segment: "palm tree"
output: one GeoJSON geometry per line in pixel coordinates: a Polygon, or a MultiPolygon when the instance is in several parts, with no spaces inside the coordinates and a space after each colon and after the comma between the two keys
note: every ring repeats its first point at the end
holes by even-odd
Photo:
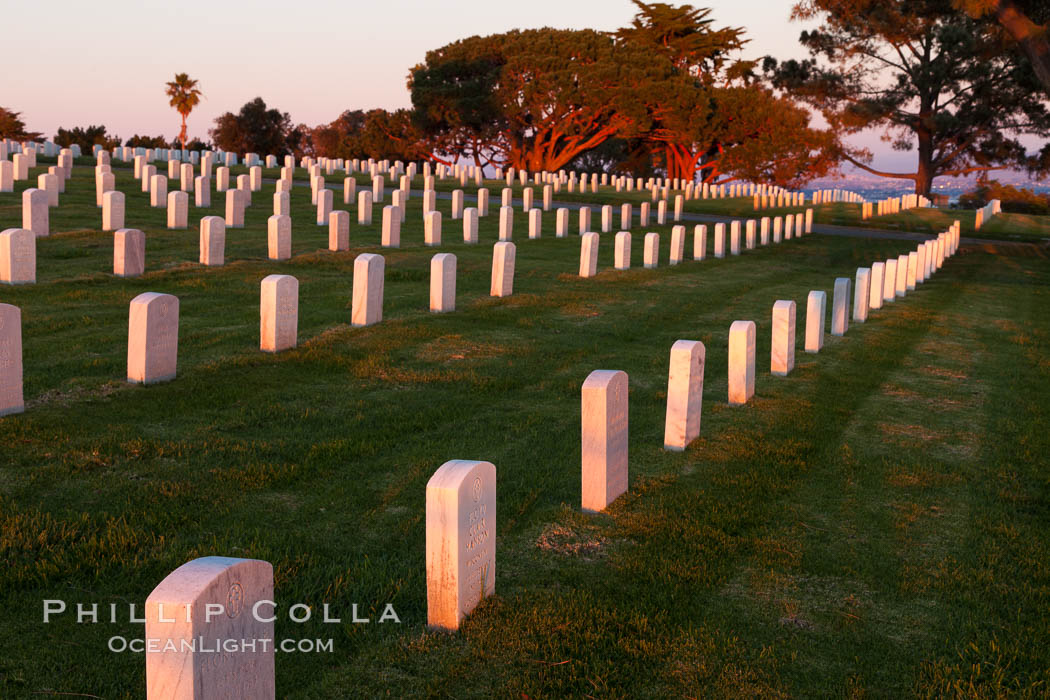
{"type": "Polygon", "coordinates": [[[182,123],[179,138],[183,151],[186,147],[187,133],[186,121],[188,116],[199,103],[202,93],[197,87],[198,81],[189,78],[188,73],[177,73],[173,81],[167,82],[166,94],[171,98],[170,103],[181,115],[182,123]]]}

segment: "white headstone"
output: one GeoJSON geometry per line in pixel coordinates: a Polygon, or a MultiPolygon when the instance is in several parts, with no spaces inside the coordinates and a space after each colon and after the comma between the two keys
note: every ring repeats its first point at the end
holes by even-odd
{"type": "Polygon", "coordinates": [[[14,181],[22,181],[28,179],[29,167],[29,161],[27,155],[23,153],[17,153],[12,156],[14,181]]]}
{"type": "Polygon", "coordinates": [[[706,353],[704,344],[700,341],[678,340],[671,347],[665,420],[664,444],[665,450],[682,451],[700,434],[703,385],[706,353]]]}
{"type": "Polygon", "coordinates": [[[211,206],[210,176],[201,175],[194,178],[194,198],[195,206],[199,208],[207,208],[211,206]]]}
{"type": "Polygon", "coordinates": [[[36,235],[30,230],[22,228],[11,228],[0,232],[0,282],[11,285],[22,284],[31,284],[36,282],[36,235]]]}
{"type": "Polygon", "coordinates": [[[237,189],[226,189],[225,214],[225,225],[229,228],[242,228],[244,224],[244,214],[245,204],[243,192],[237,189]]]}
{"type": "Polygon", "coordinates": [[[730,330],[728,348],[728,384],[729,404],[734,405],[745,405],[754,394],[755,366],[756,324],[752,321],[737,320],[732,323],[730,330]]]}
{"type": "Polygon", "coordinates": [[[581,234],[591,231],[591,208],[584,206],[579,209],[579,233],[581,234]]]}
{"type": "Polygon", "coordinates": [[[381,247],[400,248],[400,235],[401,211],[399,207],[391,205],[383,206],[382,214],[381,247]]]}
{"type": "Polygon", "coordinates": [[[210,556],[190,561],[169,574],[146,599],[145,638],[158,641],[155,645],[147,644],[145,648],[147,700],[208,700],[216,698],[248,698],[267,700],[275,699],[274,648],[275,643],[273,619],[276,615],[274,600],[272,567],[266,561],[210,556]],[[238,642],[237,651],[216,653],[230,641],[238,642]],[[240,642],[254,642],[249,648],[240,642]]]}
{"type": "Polygon", "coordinates": [[[152,207],[157,208],[165,207],[167,203],[167,178],[163,175],[155,174],[150,177],[150,203],[152,207]]]}
{"type": "Polygon", "coordinates": [[[130,303],[127,369],[128,382],[146,384],[170,380],[176,376],[179,320],[179,299],[171,295],[151,292],[146,292],[135,297],[130,303]]]}
{"type": "Polygon", "coordinates": [[[185,192],[189,193],[193,189],[194,181],[194,171],[192,163],[185,163],[180,166],[180,189],[185,192]]]}
{"type": "Polygon", "coordinates": [[[514,243],[507,241],[502,241],[494,244],[490,289],[490,296],[497,297],[505,297],[513,294],[513,288],[515,267],[516,249],[514,243]]]}
{"type": "Polygon", "coordinates": [[[556,212],[556,227],[555,234],[557,238],[562,238],[568,236],[569,218],[570,211],[566,208],[559,208],[556,212]]]}
{"type": "Polygon", "coordinates": [[[268,246],[268,257],[272,260],[285,260],[291,258],[291,217],[274,215],[268,218],[267,236],[268,246]]]}
{"type": "Polygon", "coordinates": [[[22,340],[21,325],[21,308],[0,302],[0,416],[22,413],[24,409],[22,340]]]}
{"type": "Polygon", "coordinates": [[[843,336],[848,329],[849,321],[849,305],[851,285],[851,280],[848,278],[836,278],[834,286],[832,315],[831,334],[835,336],[843,336]]]}
{"type": "Polygon", "coordinates": [[[533,208],[528,211],[529,233],[529,239],[540,239],[542,232],[542,210],[538,208],[533,208]]]}
{"type": "Polygon", "coordinates": [[[358,193],[358,225],[371,225],[373,217],[372,212],[373,204],[372,199],[373,195],[371,190],[363,190],[358,193]]]}
{"type": "Polygon", "coordinates": [[[385,259],[380,255],[374,254],[361,254],[355,259],[354,266],[351,322],[353,326],[362,327],[382,321],[384,285],[385,259]]]}
{"type": "Polygon", "coordinates": [[[581,389],[581,482],[581,506],[584,511],[601,512],[628,489],[628,377],[625,372],[614,370],[595,370],[589,374],[581,389]]]}
{"type": "Polygon", "coordinates": [[[896,297],[895,289],[896,285],[897,269],[897,259],[891,259],[884,262],[883,301],[890,302],[895,301],[896,297]]]}
{"type": "Polygon", "coordinates": [[[513,223],[514,211],[512,207],[503,205],[500,209],[499,232],[499,240],[504,242],[511,241],[513,236],[513,223]]]}
{"type": "Polygon", "coordinates": [[[823,347],[826,307],[826,292],[814,290],[809,293],[807,300],[806,329],[804,350],[808,353],[818,353],[823,347]]]}
{"type": "Polygon", "coordinates": [[[13,162],[0,159],[0,192],[13,192],[14,174],[13,162]]]}
{"type": "Polygon", "coordinates": [[[659,253],[659,234],[655,232],[651,232],[646,234],[644,238],[643,261],[644,267],[652,269],[658,267],[659,253]]]}
{"type": "Polygon", "coordinates": [[[329,221],[329,215],[332,211],[333,203],[333,194],[332,190],[326,188],[318,193],[316,208],[316,225],[321,226],[327,225],[329,221]]]}
{"type": "Polygon", "coordinates": [[[853,321],[861,323],[866,321],[868,314],[868,309],[869,293],[871,281],[871,268],[858,268],[856,274],[856,283],[854,291],[853,321]]]}
{"type": "Polygon", "coordinates": [[[451,200],[451,218],[454,220],[461,218],[464,205],[464,194],[463,190],[457,189],[452,191],[451,200]]]}
{"type": "Polygon", "coordinates": [[[786,376],[794,369],[795,341],[796,303],[791,300],[779,300],[774,304],[772,318],[771,373],[780,376],[786,376]]]}
{"type": "Polygon", "coordinates": [[[45,237],[49,235],[49,216],[47,200],[47,193],[35,188],[27,188],[22,193],[22,228],[32,231],[38,237],[45,237]]]}
{"type": "Polygon", "coordinates": [[[102,194],[102,231],[116,231],[124,228],[124,193],[116,190],[111,190],[102,194]]]}
{"type": "Polygon", "coordinates": [[[188,225],[188,193],[181,191],[174,191],[168,194],[167,203],[167,229],[185,229],[188,225]]]}
{"type": "Polygon", "coordinates": [[[430,271],[430,311],[436,313],[451,312],[455,310],[456,292],[456,269],[457,259],[454,254],[443,253],[432,256],[430,271]]]}
{"type": "Polygon", "coordinates": [[[380,175],[375,175],[372,179],[372,201],[377,204],[382,202],[384,200],[385,180],[384,176],[380,175]]]}
{"type": "Polygon", "coordinates": [[[113,263],[114,275],[122,277],[136,277],[144,274],[145,250],[145,237],[142,230],[121,228],[114,233],[114,259],[113,263]]]}
{"type": "Polygon", "coordinates": [[[333,211],[329,214],[329,228],[328,247],[330,251],[344,251],[349,250],[349,234],[350,216],[347,211],[339,210],[333,211]]]}
{"type": "Polygon", "coordinates": [[[626,231],[622,231],[616,234],[615,241],[614,266],[616,270],[628,270],[631,266],[631,259],[632,237],[630,233],[626,231]]]}
{"type": "Polygon", "coordinates": [[[872,265],[870,277],[870,286],[868,298],[868,305],[870,309],[881,309],[883,300],[884,276],[885,266],[883,262],[877,262],[872,265]]]}
{"type": "Polygon", "coordinates": [[[496,471],[494,465],[483,461],[453,460],[443,464],[428,481],[426,491],[426,546],[427,622],[429,627],[449,631],[458,629],[463,619],[486,597],[495,593],[496,505],[496,471]]]}
{"type": "Polygon", "coordinates": [[[215,169],[215,192],[225,192],[230,189],[230,169],[225,166],[215,169]]]}
{"type": "MultiPolygon", "coordinates": [[[[597,263],[599,240],[599,234],[595,232],[588,232],[581,235],[581,252],[579,270],[579,276],[585,278],[592,277],[597,274],[597,263]]],[[[540,210],[532,210],[537,212],[540,210]]]]}
{"type": "Polygon", "coordinates": [[[199,263],[208,266],[222,266],[224,262],[225,238],[225,221],[219,216],[207,216],[200,219],[199,234],[199,263]]]}
{"type": "Polygon", "coordinates": [[[725,258],[725,252],[726,232],[724,223],[716,223],[714,227],[714,256],[717,258],[725,258]]]}
{"type": "Polygon", "coordinates": [[[463,237],[464,243],[473,244],[478,243],[478,227],[479,211],[475,208],[467,208],[464,210],[463,229],[463,237]]]}
{"type": "Polygon", "coordinates": [[[46,173],[38,175],[38,189],[47,192],[48,206],[53,207],[58,206],[60,189],[59,179],[55,174],[46,173]]]}
{"type": "Polygon", "coordinates": [[[298,299],[299,282],[294,276],[275,274],[264,278],[261,283],[260,320],[260,350],[268,352],[279,352],[283,350],[296,347],[297,343],[298,299]]]}
{"type": "Polygon", "coordinates": [[[428,246],[440,246],[442,238],[442,214],[439,210],[434,210],[424,214],[424,243],[428,246]]]}
{"type": "Polygon", "coordinates": [[[705,259],[707,246],[707,229],[706,225],[696,225],[694,228],[693,251],[693,259],[696,261],[701,261],[705,259]]]}

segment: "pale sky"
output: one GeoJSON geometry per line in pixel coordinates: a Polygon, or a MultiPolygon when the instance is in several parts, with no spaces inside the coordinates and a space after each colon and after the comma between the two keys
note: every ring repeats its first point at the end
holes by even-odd
{"type": "MultiPolygon", "coordinates": [[[[235,3],[224,0],[100,0],[5,2],[3,50],[5,67],[0,75],[0,105],[21,112],[28,127],[52,137],[58,128],[102,124],[125,140],[135,134],[176,136],[180,121],[164,94],[165,83],[179,71],[199,80],[205,97],[189,118],[189,135],[205,137],[218,114],[235,111],[255,96],[291,115],[293,122],[312,126],[334,120],[344,109],[397,108],[411,105],[405,79],[410,68],[424,59],[426,51],[468,36],[544,26],[612,30],[628,24],[636,9],[628,0],[531,0],[519,3],[466,0],[316,0],[300,3],[290,0],[259,0],[235,3]]],[[[792,0],[702,0],[693,4],[712,7],[716,26],[744,27],[751,42],[744,53],[752,59],[769,53],[781,59],[806,55],[796,40],[805,25],[788,21],[792,0]]],[[[878,150],[877,165],[910,167],[914,156],[894,154],[871,137],[863,143],[878,150]]]]}

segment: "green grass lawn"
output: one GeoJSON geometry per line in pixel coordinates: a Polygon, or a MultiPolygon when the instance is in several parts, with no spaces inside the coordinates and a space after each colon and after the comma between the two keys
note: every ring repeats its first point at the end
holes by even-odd
{"type": "MultiPolygon", "coordinates": [[[[274,564],[279,638],[334,639],[333,653],[277,655],[278,696],[298,698],[357,696],[524,697],[1045,696],[1050,682],[1050,360],[1050,266],[1045,248],[1022,246],[964,248],[924,285],[810,356],[802,351],[807,293],[832,289],[834,278],[910,249],[908,242],[813,235],[730,258],[666,266],[670,227],[661,227],[661,268],[642,270],[642,230],[635,229],[632,271],[614,272],[612,236],[602,236],[597,278],[578,279],[579,238],[554,239],[554,212],[544,215],[544,238],[528,241],[525,216],[516,216],[517,273],[512,298],[487,297],[498,215],[482,220],[480,245],[467,246],[445,200],[444,247],[423,248],[419,194],[411,200],[400,251],[378,249],[379,229],[351,224],[351,252],[329,253],[305,187],[293,191],[293,259],[266,261],[266,219],[272,211],[272,184],[255,194],[243,229],[227,230],[226,267],[204,269],[196,263],[199,216],[222,213],[222,196],[209,211],[191,209],[189,230],[169,232],[125,168],[116,167],[118,187],[127,194],[127,225],[145,230],[147,274],[135,280],[112,277],[112,234],[101,233],[91,170],[79,167],[52,219],[52,237],[38,240],[38,284],[0,290],[0,300],[22,308],[27,413],[0,420],[0,620],[0,697],[143,697],[144,656],[106,651],[110,636],[143,636],[125,613],[178,565],[206,554],[259,558],[274,564]],[[441,463],[454,458],[491,460],[498,474],[496,595],[477,608],[455,635],[425,631],[424,485],[441,463]],[[590,370],[623,369],[630,377],[630,491],[601,515],[580,513],[580,387],[590,370]],[[128,302],[144,291],[168,292],[180,298],[179,376],[173,382],[145,387],[125,384],[128,302]],[[707,361],[701,438],[682,454],[661,449],[669,351],[680,338],[704,341],[707,361]],[[273,356],[258,351],[259,282],[269,273],[293,274],[300,280],[299,348],[273,356]],[[364,251],[386,256],[384,322],[362,330],[349,325],[353,259],[364,251]],[[737,318],[757,322],[756,398],[745,408],[727,405],[727,335],[737,318]],[[768,374],[772,305],[780,298],[799,304],[795,372],[783,379],[768,374]],[[459,256],[457,312],[438,316],[427,313],[429,257],[439,251],[459,256]],[[120,605],[118,623],[76,624],[71,614],[43,625],[42,600],[94,603],[120,605]],[[291,623],[286,607],[298,601],[343,612],[344,624],[291,623]],[[376,622],[387,602],[395,607],[402,624],[376,622]],[[352,603],[371,624],[348,624],[352,603]]],[[[0,229],[20,225],[20,197],[0,193],[0,229]]]]}
{"type": "Polygon", "coordinates": [[[893,214],[873,217],[865,221],[860,220],[860,205],[839,203],[815,207],[814,222],[851,227],[936,234],[946,230],[954,221],[959,220],[963,237],[1050,244],[1050,216],[1009,213],[1001,213],[987,220],[979,230],[974,229],[976,211],[933,207],[912,209],[893,214]]]}

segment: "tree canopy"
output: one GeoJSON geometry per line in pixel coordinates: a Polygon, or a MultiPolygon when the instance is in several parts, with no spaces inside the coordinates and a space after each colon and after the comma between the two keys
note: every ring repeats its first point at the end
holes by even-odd
{"type": "Polygon", "coordinates": [[[166,94],[170,97],[169,104],[177,110],[181,118],[181,129],[178,137],[182,148],[186,149],[187,137],[187,118],[194,108],[199,104],[202,94],[198,86],[198,81],[190,78],[187,73],[179,73],[174,76],[174,80],[166,83],[166,94]]]}
{"type": "Polygon", "coordinates": [[[4,107],[0,107],[0,138],[7,138],[22,141],[28,140],[33,141],[40,139],[43,135],[39,132],[28,131],[20,113],[4,107]]]}
{"type": "Polygon", "coordinates": [[[1044,0],[954,0],[953,5],[976,18],[990,18],[997,23],[1017,42],[1026,54],[1036,76],[1048,96],[1050,96],[1050,33],[1047,28],[1050,23],[1050,4],[1044,0]]]}
{"type": "Polygon", "coordinates": [[[425,159],[429,153],[421,133],[414,123],[410,111],[402,109],[391,112],[381,109],[374,109],[366,112],[361,110],[347,110],[331,123],[317,126],[310,131],[310,151],[315,155],[347,159],[388,158],[405,161],[425,159]]]}
{"type": "Polygon", "coordinates": [[[801,41],[811,52],[811,59],[780,63],[768,58],[764,66],[776,86],[820,110],[836,132],[844,136],[870,128],[879,129],[895,150],[918,152],[915,172],[890,172],[874,168],[870,152],[840,144],[840,157],[875,175],[914,181],[916,193],[928,194],[935,176],[980,173],[1011,166],[1032,167],[1034,162],[1016,136],[1025,133],[1046,135],[1049,123],[1045,101],[1030,66],[1020,51],[1003,44],[1000,36],[986,25],[955,10],[949,0],[804,0],[795,6],[793,16],[799,19],[821,18],[822,24],[817,30],[802,32],[801,41]]]}
{"type": "Polygon", "coordinates": [[[601,162],[614,170],[661,171],[671,177],[693,178],[698,171],[709,181],[726,181],[760,172],[787,186],[824,173],[834,166],[827,134],[811,128],[808,112],[756,83],[752,63],[733,58],[745,42],[742,28],[715,27],[708,9],[633,0],[639,11],[630,26],[608,35],[588,30],[539,29],[465,39],[427,53],[425,62],[412,70],[409,79],[414,119],[435,158],[448,153],[472,158],[477,165],[495,164],[531,170],[556,170],[572,163],[601,162]]]}
{"type": "Polygon", "coordinates": [[[289,147],[289,137],[292,131],[292,123],[289,115],[273,108],[269,108],[260,96],[244,104],[237,114],[227,112],[216,118],[214,128],[209,132],[216,147],[223,150],[232,152],[282,155],[292,151],[289,147]]]}
{"type": "Polygon", "coordinates": [[[101,125],[93,125],[86,127],[76,127],[69,129],[59,127],[53,139],[56,144],[65,148],[77,143],[84,152],[90,152],[95,144],[100,145],[107,149],[112,149],[121,145],[121,139],[117,136],[108,136],[106,127],[101,125]]]}
{"type": "Polygon", "coordinates": [[[466,144],[475,158],[530,170],[555,170],[616,134],[625,135],[645,124],[645,107],[630,97],[637,85],[666,79],[667,68],[659,59],[637,47],[618,47],[613,38],[591,30],[539,29],[468,38],[427,53],[425,63],[412,69],[409,85],[421,128],[440,145],[466,144]]]}

